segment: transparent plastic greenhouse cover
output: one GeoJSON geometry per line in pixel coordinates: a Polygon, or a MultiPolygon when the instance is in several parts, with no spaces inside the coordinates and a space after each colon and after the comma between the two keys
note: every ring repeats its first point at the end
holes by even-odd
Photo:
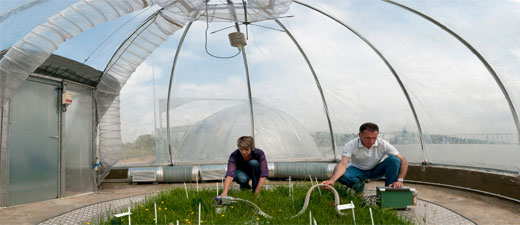
{"type": "Polygon", "coordinates": [[[409,161],[500,170],[517,172],[520,158],[519,134],[520,81],[520,2],[514,1],[336,1],[251,0],[247,1],[157,0],[86,0],[78,1],[34,0],[11,2],[0,12],[1,45],[7,52],[0,60],[1,98],[3,108],[19,85],[53,53],[82,62],[104,72],[96,87],[96,98],[99,123],[99,155],[106,168],[114,166],[181,164],[222,164],[236,147],[236,139],[243,135],[255,135],[257,148],[265,150],[268,161],[329,161],[341,158],[341,146],[356,137],[360,123],[371,121],[381,125],[380,137],[390,141],[409,161]],[[229,46],[228,34],[238,28],[247,35],[247,45],[240,51],[229,46]],[[209,53],[227,58],[214,58],[209,53]]]}

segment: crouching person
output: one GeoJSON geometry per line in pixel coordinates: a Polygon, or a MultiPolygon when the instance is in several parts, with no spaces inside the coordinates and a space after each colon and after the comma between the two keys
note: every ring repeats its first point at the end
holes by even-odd
{"type": "Polygon", "coordinates": [[[237,145],[238,149],[231,153],[228,161],[226,177],[224,183],[224,188],[222,194],[219,196],[226,196],[230,185],[234,179],[240,186],[241,190],[251,189],[257,198],[268,175],[268,168],[266,158],[264,153],[262,150],[254,148],[254,141],[252,137],[248,136],[242,136],[237,141],[237,145]],[[251,179],[252,187],[248,184],[251,179]]]}
{"type": "MultiPolygon", "coordinates": [[[[385,186],[397,188],[401,188],[407,172],[408,164],[407,160],[398,152],[394,146],[382,139],[378,138],[379,127],[373,123],[364,123],[359,130],[359,138],[352,140],[345,144],[342,154],[342,160],[336,166],[330,179],[322,182],[322,184],[334,185],[336,180],[358,192],[364,191],[364,181],[368,179],[378,179],[385,175],[385,186]],[[385,155],[389,156],[383,160],[385,155]]],[[[323,188],[328,190],[328,187],[323,188]]]]}

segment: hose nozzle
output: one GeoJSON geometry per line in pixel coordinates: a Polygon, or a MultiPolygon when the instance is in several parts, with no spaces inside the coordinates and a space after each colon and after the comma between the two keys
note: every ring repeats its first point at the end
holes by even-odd
{"type": "Polygon", "coordinates": [[[222,205],[227,205],[233,203],[233,197],[227,196],[222,197],[218,196],[216,198],[215,196],[215,201],[217,205],[221,206],[222,205]]]}

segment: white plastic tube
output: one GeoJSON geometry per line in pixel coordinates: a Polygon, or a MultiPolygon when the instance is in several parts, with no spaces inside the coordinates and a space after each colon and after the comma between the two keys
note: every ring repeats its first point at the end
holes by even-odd
{"type": "Polygon", "coordinates": [[[154,203],[154,219],[156,225],[157,223],[157,207],[155,201],[154,203]]]}
{"type": "MultiPolygon", "coordinates": [[[[318,190],[321,197],[322,195],[321,190],[319,189],[318,190]]],[[[318,183],[317,177],[316,176],[315,179],[317,185],[318,183]]]]}
{"type": "Polygon", "coordinates": [[[371,220],[371,224],[374,225],[374,221],[372,211],[370,207],[369,209],[371,220]]]}
{"type": "Polygon", "coordinates": [[[186,196],[186,198],[189,199],[187,187],[185,181],[184,184],[186,196]]]}
{"type": "Polygon", "coordinates": [[[313,211],[309,210],[309,225],[312,225],[312,212],[313,211]]]}

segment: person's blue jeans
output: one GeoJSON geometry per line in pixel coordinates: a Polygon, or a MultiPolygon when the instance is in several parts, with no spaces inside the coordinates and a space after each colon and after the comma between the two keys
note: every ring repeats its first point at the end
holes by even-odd
{"type": "Polygon", "coordinates": [[[393,156],[393,155],[388,157],[382,162],[378,164],[375,168],[368,170],[362,170],[352,166],[348,167],[344,175],[338,179],[339,182],[353,189],[354,191],[359,192],[363,191],[364,187],[364,180],[371,179],[378,179],[385,175],[385,186],[388,186],[393,183],[397,181],[398,175],[401,165],[401,161],[397,156],[393,156]]]}
{"type": "Polygon", "coordinates": [[[256,189],[258,182],[260,178],[260,163],[256,160],[253,159],[248,161],[248,167],[246,171],[238,170],[238,168],[235,172],[234,179],[239,185],[240,183],[240,188],[243,189],[250,188],[249,181],[251,178],[252,182],[252,191],[254,192],[256,189]]]}

